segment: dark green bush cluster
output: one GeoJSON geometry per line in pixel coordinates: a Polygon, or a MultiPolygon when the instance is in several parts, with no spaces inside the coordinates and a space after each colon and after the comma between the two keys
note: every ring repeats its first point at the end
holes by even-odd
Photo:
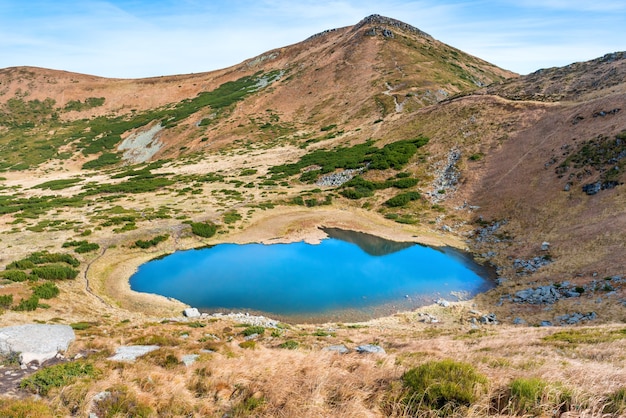
{"type": "Polygon", "coordinates": [[[88,188],[86,194],[89,195],[104,193],[115,194],[131,194],[152,192],[175,183],[175,181],[161,176],[153,175],[148,176],[139,176],[133,177],[127,181],[115,184],[107,184],[93,185],[88,188]]]}
{"type": "Polygon", "coordinates": [[[15,282],[21,282],[25,281],[29,279],[29,275],[24,272],[25,271],[19,270],[7,270],[1,273],[0,272],[0,277],[15,282]]]}
{"type": "Polygon", "coordinates": [[[191,223],[192,233],[198,236],[205,238],[209,238],[215,235],[217,231],[217,225],[207,221],[202,223],[191,223]]]}
{"type": "Polygon", "coordinates": [[[64,248],[73,247],[76,253],[85,253],[97,250],[101,247],[95,243],[90,243],[84,239],[80,241],[69,241],[65,242],[62,246],[64,248]]]}
{"type": "Polygon", "coordinates": [[[105,97],[89,97],[82,102],[79,100],[69,100],[64,108],[65,111],[81,111],[90,109],[96,107],[102,106],[105,101],[105,97]]]}
{"type": "Polygon", "coordinates": [[[365,180],[361,176],[357,176],[343,184],[344,189],[339,193],[343,196],[350,199],[360,199],[360,198],[372,196],[376,190],[391,188],[405,189],[416,186],[419,183],[417,179],[405,177],[393,180],[393,179],[382,182],[376,182],[365,180]]]}
{"type": "Polygon", "coordinates": [[[75,258],[69,254],[57,253],[50,253],[46,251],[36,252],[21,260],[10,263],[6,268],[9,269],[18,269],[23,270],[32,268],[36,265],[51,263],[65,263],[71,266],[76,267],[80,265],[80,262],[75,258]]]}
{"type": "Polygon", "coordinates": [[[436,411],[442,416],[448,416],[460,408],[469,406],[477,400],[477,394],[484,390],[487,383],[487,378],[475,370],[471,365],[450,360],[428,362],[408,371],[401,377],[406,391],[404,399],[407,409],[416,415],[420,409],[424,409],[436,411]]]}
{"type": "Polygon", "coordinates": [[[56,190],[61,190],[72,186],[81,181],[83,179],[77,178],[71,178],[69,179],[65,179],[53,180],[42,183],[35,186],[33,188],[43,189],[56,190]]]}
{"type": "Polygon", "coordinates": [[[366,167],[379,170],[388,168],[401,169],[417,151],[421,147],[428,142],[427,138],[422,137],[412,140],[403,140],[388,144],[381,148],[374,147],[372,141],[348,147],[341,147],[330,150],[316,150],[303,156],[299,162],[271,167],[268,173],[273,174],[274,179],[282,178],[298,174],[303,168],[311,166],[320,166],[320,170],[314,170],[303,174],[304,178],[302,181],[315,181],[317,175],[329,173],[339,168],[348,169],[354,169],[366,167]]]}
{"type": "Polygon", "coordinates": [[[14,308],[13,306],[13,310],[18,311],[32,311],[36,310],[39,305],[39,297],[33,294],[27,299],[22,299],[14,308]]]}
{"type": "Polygon", "coordinates": [[[87,162],[83,164],[82,169],[87,170],[89,169],[94,170],[99,169],[103,167],[116,164],[121,161],[121,157],[117,154],[113,153],[103,153],[97,158],[93,160],[87,162]]]}
{"type": "Polygon", "coordinates": [[[79,272],[71,267],[64,264],[51,264],[43,266],[32,268],[32,274],[43,280],[70,280],[76,278],[79,272]]]}
{"type": "Polygon", "coordinates": [[[279,347],[285,349],[294,350],[298,348],[299,347],[299,343],[297,341],[293,340],[287,340],[279,345],[279,347]]]}
{"type": "Polygon", "coordinates": [[[46,282],[33,288],[33,295],[41,299],[51,299],[59,295],[60,291],[58,287],[54,283],[50,282],[46,282]]]}
{"type": "Polygon", "coordinates": [[[148,240],[137,240],[134,245],[139,248],[145,249],[156,246],[157,245],[161,242],[165,241],[170,237],[167,235],[160,235],[148,240]]]}
{"type": "Polygon", "coordinates": [[[21,380],[20,387],[39,395],[46,396],[51,389],[65,386],[71,383],[76,379],[80,377],[94,376],[96,372],[92,365],[84,362],[69,362],[55,365],[41,369],[30,376],[21,380]]]}
{"type": "Polygon", "coordinates": [[[21,198],[8,195],[0,196],[0,215],[5,214],[21,212],[18,216],[32,218],[36,218],[40,215],[44,214],[51,209],[65,207],[80,207],[86,204],[82,196],[69,197],[49,196],[45,196],[25,198],[21,198]]]}
{"type": "Polygon", "coordinates": [[[391,207],[400,207],[405,205],[412,201],[419,200],[422,196],[417,192],[405,192],[407,193],[402,193],[395,196],[384,202],[384,205],[391,207]]]}

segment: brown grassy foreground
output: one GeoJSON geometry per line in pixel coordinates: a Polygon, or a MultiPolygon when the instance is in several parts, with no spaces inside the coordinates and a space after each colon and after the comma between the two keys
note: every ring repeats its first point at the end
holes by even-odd
{"type": "MultiPolygon", "coordinates": [[[[421,310],[439,318],[439,323],[425,324],[418,313],[406,313],[358,325],[328,324],[321,326],[284,325],[276,329],[267,329],[256,339],[246,342],[242,333],[245,327],[229,320],[210,318],[197,321],[167,321],[155,322],[102,319],[77,332],[79,338],[67,354],[67,358],[82,353],[97,371],[95,375],[52,390],[40,402],[48,405],[55,416],[86,416],[91,411],[100,411],[105,416],[217,416],[318,417],[411,416],[401,378],[407,370],[433,360],[449,359],[470,364],[488,380],[472,406],[456,408],[455,416],[601,416],[603,411],[618,417],[625,410],[613,407],[610,396],[625,387],[626,328],[608,325],[589,328],[562,329],[503,326],[472,327],[469,303],[459,303],[447,308],[433,306],[421,310]],[[510,383],[519,378],[537,378],[547,386],[521,410],[509,390],[510,383]],[[122,344],[155,344],[162,347],[132,363],[117,363],[106,359],[122,344]],[[384,348],[387,354],[360,354],[353,351],[357,345],[374,343],[384,348]],[[341,343],[352,350],[347,354],[328,352],[322,348],[341,343]],[[181,363],[182,355],[199,354],[198,360],[189,367],[181,363]],[[106,391],[113,394],[106,402],[98,400],[97,394],[106,391]],[[577,412],[569,415],[559,415],[568,411],[577,412]]],[[[415,412],[419,416],[437,416],[436,412],[426,409],[415,412]]]]}

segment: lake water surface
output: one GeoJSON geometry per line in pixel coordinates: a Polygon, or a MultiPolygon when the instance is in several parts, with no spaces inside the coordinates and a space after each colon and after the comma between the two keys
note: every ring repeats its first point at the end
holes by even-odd
{"type": "Polygon", "coordinates": [[[330,238],[315,245],[299,242],[287,244],[221,244],[206,248],[178,252],[143,264],[130,279],[131,289],[171,297],[204,311],[217,312],[243,311],[265,315],[288,322],[357,321],[392,314],[400,310],[408,310],[431,303],[438,297],[454,300],[458,293],[471,296],[494,287],[488,271],[457,251],[450,249],[435,249],[412,243],[388,241],[372,235],[336,229],[324,229],[330,238]]]}

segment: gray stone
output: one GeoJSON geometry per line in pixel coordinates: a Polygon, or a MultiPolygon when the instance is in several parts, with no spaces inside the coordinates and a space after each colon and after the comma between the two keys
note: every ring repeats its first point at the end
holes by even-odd
{"type": "Polygon", "coordinates": [[[545,321],[541,321],[540,326],[543,327],[548,327],[552,326],[552,323],[550,321],[544,320],[545,321]]]}
{"type": "Polygon", "coordinates": [[[191,318],[196,318],[201,317],[201,313],[199,312],[197,308],[187,308],[183,311],[183,315],[186,317],[191,318]]]}
{"type": "Polygon", "coordinates": [[[118,361],[129,362],[134,362],[137,358],[156,350],[161,347],[154,345],[138,345],[136,346],[121,346],[116,349],[115,355],[109,358],[109,360],[118,361]]]}
{"type": "Polygon", "coordinates": [[[448,307],[450,306],[450,302],[446,301],[448,300],[442,299],[441,298],[436,301],[436,302],[439,306],[444,307],[448,307]]]}
{"type": "Polygon", "coordinates": [[[20,353],[20,363],[27,364],[33,361],[40,363],[53,358],[57,355],[59,351],[66,351],[70,344],[75,338],[74,331],[69,325],[25,324],[27,325],[22,325],[0,328],[0,353],[5,354],[16,353],[20,353]]]}
{"type": "Polygon", "coordinates": [[[361,345],[357,347],[356,346],[356,351],[363,354],[386,354],[385,350],[381,347],[377,345],[371,344],[367,344],[365,345],[361,345]]]}
{"type": "Polygon", "coordinates": [[[257,339],[259,336],[259,334],[258,333],[254,333],[245,337],[244,338],[245,341],[249,341],[257,339]]]}
{"type": "Polygon", "coordinates": [[[525,325],[527,323],[524,319],[517,317],[513,320],[513,322],[514,324],[519,325],[525,325]]]}
{"type": "Polygon", "coordinates": [[[196,362],[199,357],[199,355],[195,354],[191,354],[187,355],[183,355],[182,357],[182,361],[187,367],[192,365],[196,362]]]}
{"type": "Polygon", "coordinates": [[[495,325],[499,323],[496,317],[496,314],[492,313],[489,314],[480,316],[480,321],[482,324],[491,325],[495,325]]]}
{"type": "Polygon", "coordinates": [[[548,251],[550,247],[550,243],[545,241],[541,244],[541,250],[544,251],[548,251]]]}
{"type": "Polygon", "coordinates": [[[345,354],[349,352],[349,349],[344,345],[333,345],[331,346],[330,346],[323,348],[323,351],[329,351],[336,352],[341,354],[345,354]]]}

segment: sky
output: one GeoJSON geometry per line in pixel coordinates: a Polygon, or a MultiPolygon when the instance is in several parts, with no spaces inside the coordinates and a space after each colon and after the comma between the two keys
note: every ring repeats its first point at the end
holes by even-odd
{"type": "Polygon", "coordinates": [[[0,0],[0,68],[28,65],[117,78],[133,78],[202,72],[225,68],[273,49],[297,43],[323,30],[353,25],[368,15],[379,14],[397,19],[414,26],[443,42],[511,71],[526,75],[539,69],[593,59],[610,52],[626,50],[626,0],[493,0],[418,0],[127,0],[0,0]]]}

